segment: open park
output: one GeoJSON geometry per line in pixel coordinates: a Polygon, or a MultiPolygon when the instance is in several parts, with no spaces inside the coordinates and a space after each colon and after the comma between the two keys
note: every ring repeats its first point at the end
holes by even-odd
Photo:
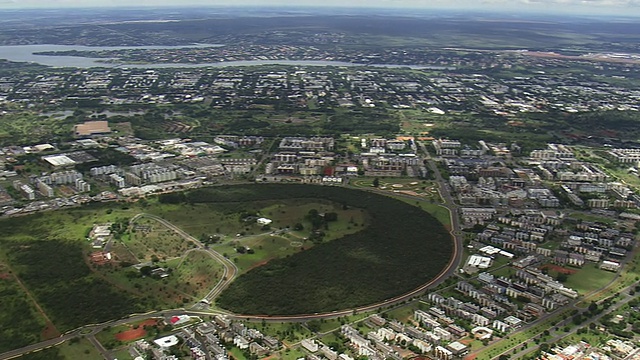
{"type": "Polygon", "coordinates": [[[3,327],[4,338],[12,340],[1,344],[3,350],[49,338],[86,324],[97,323],[139,312],[188,306],[214,294],[215,306],[241,314],[305,314],[341,310],[376,303],[408,292],[435,278],[448,263],[454,248],[447,229],[430,214],[411,204],[375,193],[336,187],[268,184],[211,187],[184,193],[165,194],[134,203],[91,204],[71,209],[47,212],[1,220],[4,232],[0,240],[0,289],[8,305],[3,322],[14,326],[3,327]],[[97,249],[91,231],[100,225],[108,226],[111,232],[104,248],[97,249]],[[229,263],[237,269],[231,275],[225,271],[229,263]],[[18,315],[21,322],[12,321],[18,315]]]}

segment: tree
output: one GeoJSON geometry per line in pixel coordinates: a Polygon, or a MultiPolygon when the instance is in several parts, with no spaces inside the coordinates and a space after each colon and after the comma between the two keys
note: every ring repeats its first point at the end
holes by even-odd
{"type": "Polygon", "coordinates": [[[324,220],[327,222],[337,221],[338,219],[338,214],[335,212],[327,212],[326,214],[325,212],[324,220]]]}
{"type": "Polygon", "coordinates": [[[375,188],[379,187],[380,183],[379,182],[379,178],[375,177],[377,178],[374,178],[373,183],[372,182],[373,187],[377,187],[375,188]]]}
{"type": "Polygon", "coordinates": [[[140,273],[144,276],[150,276],[153,269],[149,266],[142,266],[144,267],[140,268],[140,273]]]}

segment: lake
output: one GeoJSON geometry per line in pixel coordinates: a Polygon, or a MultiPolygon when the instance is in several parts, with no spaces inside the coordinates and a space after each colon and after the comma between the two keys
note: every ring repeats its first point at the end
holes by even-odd
{"type": "Polygon", "coordinates": [[[96,67],[115,68],[183,68],[216,67],[247,66],[270,65],[313,66],[334,66],[343,67],[364,66],[398,68],[403,67],[417,69],[446,70],[455,68],[436,66],[377,64],[363,64],[335,61],[307,60],[251,60],[210,63],[164,63],[142,64],[110,63],[102,62],[109,59],[67,56],[37,55],[33,53],[59,51],[92,51],[138,49],[170,49],[212,47],[225,46],[217,44],[196,44],[180,46],[147,46],[125,47],[96,47],[69,45],[24,45],[0,46],[0,59],[5,59],[16,62],[29,62],[54,67],[90,68],[96,67]]]}

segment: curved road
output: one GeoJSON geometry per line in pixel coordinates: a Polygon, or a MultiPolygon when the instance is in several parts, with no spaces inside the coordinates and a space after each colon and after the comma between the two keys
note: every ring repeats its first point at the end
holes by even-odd
{"type": "Polygon", "coordinates": [[[174,231],[186,240],[194,242],[201,250],[206,252],[213,258],[219,261],[224,266],[223,276],[216,285],[205,297],[207,301],[211,302],[234,280],[238,273],[238,269],[235,264],[216,251],[206,247],[197,239],[171,223],[160,217],[152,214],[142,213],[133,217],[130,222],[133,223],[138,219],[144,217],[152,219],[160,223],[166,227],[174,231]]]}
{"type": "MultiPolygon", "coordinates": [[[[378,303],[351,309],[322,313],[285,316],[270,316],[231,314],[221,311],[196,311],[181,309],[154,311],[143,314],[134,314],[122,319],[108,321],[100,324],[93,324],[84,326],[66,333],[59,337],[16,349],[0,354],[0,360],[12,359],[30,352],[38,351],[61,344],[73,338],[86,337],[93,342],[95,335],[106,328],[153,318],[185,314],[192,316],[222,314],[238,320],[261,320],[277,322],[283,321],[296,322],[302,322],[315,319],[327,319],[351,315],[355,313],[373,311],[408,300],[422,293],[430,287],[440,284],[447,278],[455,273],[461,260],[462,252],[462,241],[456,209],[452,198],[445,187],[441,176],[431,159],[430,163],[440,187],[439,193],[446,203],[441,205],[449,209],[451,220],[451,232],[454,243],[454,250],[448,265],[435,278],[410,292],[378,303]]],[[[238,269],[235,264],[214,250],[208,249],[197,239],[171,223],[156,215],[141,213],[131,219],[131,223],[140,218],[145,217],[152,219],[171,229],[187,240],[192,241],[201,249],[224,265],[223,277],[205,297],[210,303],[238,276],[238,269]]],[[[100,350],[103,350],[101,346],[95,346],[100,350]]],[[[109,357],[101,351],[105,358],[109,357]]],[[[421,200],[420,198],[410,197],[414,199],[421,200]]]]}
{"type": "MultiPolygon", "coordinates": [[[[463,247],[463,240],[457,211],[457,206],[447,188],[446,182],[442,177],[434,161],[429,158],[428,162],[431,169],[434,173],[439,187],[439,193],[445,204],[439,204],[448,209],[450,214],[451,229],[450,231],[454,245],[452,256],[446,268],[441,271],[435,278],[408,293],[377,303],[352,309],[343,310],[326,313],[306,314],[286,316],[246,315],[237,314],[233,316],[237,318],[249,320],[262,320],[278,322],[283,321],[301,322],[316,319],[329,319],[353,314],[355,312],[364,312],[373,311],[405,301],[409,300],[415,296],[419,295],[429,288],[437,285],[441,283],[449,277],[455,275],[462,259],[463,247]]],[[[393,193],[394,196],[404,197],[421,201],[426,201],[424,199],[407,195],[393,193]]],[[[389,195],[389,193],[381,190],[373,189],[368,190],[374,192],[384,195],[389,195]]]]}

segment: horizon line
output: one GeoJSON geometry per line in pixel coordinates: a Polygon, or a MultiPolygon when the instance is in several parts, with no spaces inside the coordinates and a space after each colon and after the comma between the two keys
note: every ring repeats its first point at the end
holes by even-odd
{"type": "MultiPolygon", "coordinates": [[[[610,13],[571,11],[558,11],[557,9],[553,12],[536,9],[529,9],[515,13],[508,9],[472,7],[467,8],[434,6],[411,6],[367,5],[311,4],[299,4],[295,5],[281,4],[240,4],[153,4],[119,5],[109,4],[101,5],[97,4],[93,5],[43,6],[0,7],[0,12],[21,11],[34,11],[77,10],[100,10],[123,9],[217,9],[236,9],[243,8],[266,9],[297,9],[303,10],[317,9],[328,10],[332,9],[341,10],[374,10],[379,11],[383,10],[406,11],[436,11],[454,13],[509,15],[513,17],[539,16],[566,17],[611,18],[625,18],[634,19],[640,17],[640,13],[627,13],[623,14],[615,12],[610,13]]],[[[246,16],[251,17],[252,13],[246,16]]]]}

